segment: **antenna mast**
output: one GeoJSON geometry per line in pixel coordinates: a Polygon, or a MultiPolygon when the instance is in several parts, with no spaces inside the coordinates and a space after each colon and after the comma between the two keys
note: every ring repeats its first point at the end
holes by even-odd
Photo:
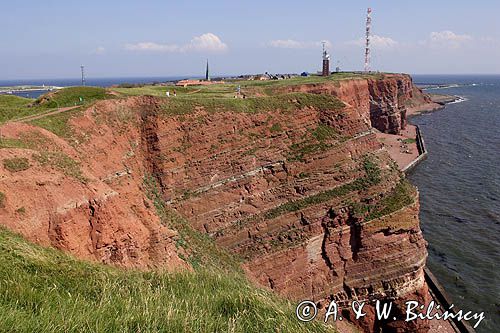
{"type": "Polygon", "coordinates": [[[82,86],[85,86],[86,84],[84,71],[84,67],[83,65],[79,66],[81,67],[81,78],[82,86]]]}
{"type": "Polygon", "coordinates": [[[371,26],[371,15],[372,9],[368,8],[367,12],[366,27],[366,37],[365,56],[364,72],[369,72],[370,70],[370,46],[371,26]]]}

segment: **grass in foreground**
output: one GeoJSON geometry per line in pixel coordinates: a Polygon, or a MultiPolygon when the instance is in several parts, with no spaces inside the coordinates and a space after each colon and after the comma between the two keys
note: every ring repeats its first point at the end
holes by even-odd
{"type": "Polygon", "coordinates": [[[13,95],[0,95],[0,124],[5,122],[19,119],[30,116],[38,115],[57,110],[58,108],[74,106],[87,106],[99,100],[114,98],[104,88],[92,87],[70,87],[42,95],[37,100],[20,97],[13,95]]]}
{"type": "Polygon", "coordinates": [[[32,115],[39,111],[28,107],[34,100],[32,99],[20,97],[13,95],[0,95],[0,124],[7,121],[18,118],[32,115]]]}
{"type": "Polygon", "coordinates": [[[0,332],[326,332],[326,327],[313,323],[301,323],[295,318],[293,305],[266,291],[252,287],[241,274],[222,273],[216,270],[201,269],[194,272],[170,273],[123,270],[111,267],[77,260],[59,251],[34,245],[0,227],[0,332]]]}

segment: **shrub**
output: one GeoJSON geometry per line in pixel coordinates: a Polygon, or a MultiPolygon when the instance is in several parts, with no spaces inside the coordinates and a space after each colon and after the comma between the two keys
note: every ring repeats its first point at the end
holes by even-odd
{"type": "Polygon", "coordinates": [[[30,166],[30,164],[27,158],[17,157],[16,158],[6,159],[3,162],[4,167],[9,171],[12,172],[17,172],[27,170],[30,166]]]}

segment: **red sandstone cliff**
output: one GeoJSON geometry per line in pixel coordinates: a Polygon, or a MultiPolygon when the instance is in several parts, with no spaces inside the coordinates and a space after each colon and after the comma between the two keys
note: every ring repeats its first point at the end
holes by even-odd
{"type": "MultiPolygon", "coordinates": [[[[161,224],[144,192],[143,175],[151,175],[160,187],[162,196],[169,206],[188,219],[194,228],[213,237],[219,245],[228,248],[243,259],[245,270],[258,283],[294,299],[311,298],[319,302],[334,299],[345,304],[352,300],[392,299],[402,306],[404,299],[425,299],[427,294],[423,271],[427,254],[418,221],[418,193],[405,183],[390,157],[376,140],[372,127],[385,132],[396,133],[405,126],[406,106],[426,98],[412,84],[410,76],[391,75],[378,79],[348,80],[330,83],[293,86],[277,89],[276,93],[302,92],[332,95],[343,101],[344,106],[329,108],[304,105],[292,94],[287,101],[295,108],[249,112],[211,112],[201,107],[186,114],[172,114],[164,111],[166,100],[149,97],[137,97],[120,100],[99,102],[71,122],[77,141],[71,145],[48,132],[25,125],[11,124],[2,127],[3,136],[20,139],[28,133],[50,144],[24,149],[1,149],[0,159],[22,156],[30,160],[31,169],[13,173],[0,165],[0,189],[7,197],[5,207],[0,208],[1,223],[37,242],[63,249],[83,257],[126,266],[188,267],[178,254],[182,250],[175,246],[176,232],[161,224]],[[66,154],[80,163],[85,181],[69,176],[65,170],[47,166],[34,156],[45,150],[66,154]]],[[[367,332],[426,332],[425,322],[409,324],[399,321],[377,322],[372,315],[357,323],[367,332]]]]}
{"type": "Polygon", "coordinates": [[[299,91],[317,94],[327,94],[335,96],[342,100],[348,105],[352,106],[362,111],[370,122],[371,126],[385,133],[396,134],[405,127],[407,112],[423,107],[431,109],[440,106],[431,101],[430,97],[422,92],[422,90],[413,85],[411,76],[402,74],[385,74],[377,79],[372,77],[365,79],[361,78],[353,80],[341,80],[333,83],[308,84],[293,86],[289,86],[276,90],[282,92],[295,92],[299,91]]]}

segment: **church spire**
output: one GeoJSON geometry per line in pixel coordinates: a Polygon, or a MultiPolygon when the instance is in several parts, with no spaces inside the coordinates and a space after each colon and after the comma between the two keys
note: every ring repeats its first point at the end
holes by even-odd
{"type": "Polygon", "coordinates": [[[207,58],[206,67],[206,72],[205,79],[206,81],[210,81],[209,70],[209,65],[208,60],[207,58]]]}

